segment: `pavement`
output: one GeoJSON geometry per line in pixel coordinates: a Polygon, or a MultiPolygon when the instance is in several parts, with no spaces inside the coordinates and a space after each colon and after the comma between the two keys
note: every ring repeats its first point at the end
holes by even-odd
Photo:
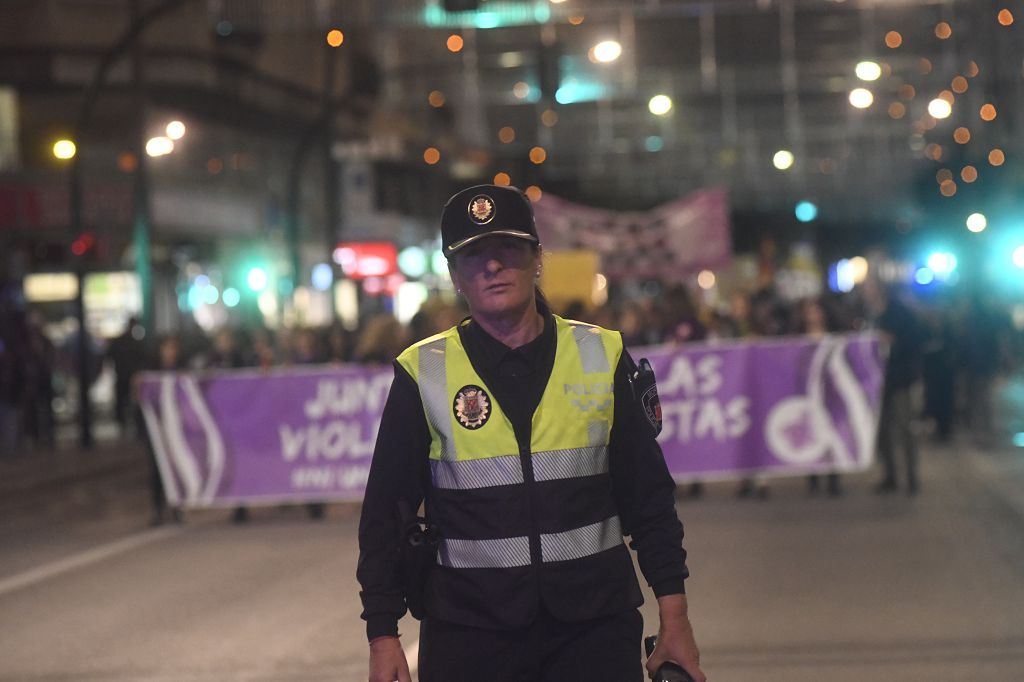
{"type": "MultiPolygon", "coordinates": [[[[244,527],[230,523],[228,510],[191,511],[184,524],[148,528],[147,461],[138,443],[109,441],[87,453],[71,447],[0,461],[0,682],[125,681],[365,681],[366,649],[354,576],[357,549],[358,505],[330,505],[325,521],[311,521],[300,507],[257,509],[244,527]]],[[[691,612],[708,678],[716,682],[844,682],[879,677],[904,682],[961,679],[1018,682],[1024,673],[1024,447],[979,451],[966,437],[946,446],[923,443],[921,494],[874,495],[877,472],[845,476],[843,497],[809,496],[803,478],[773,480],[768,500],[734,498],[735,483],[711,483],[702,499],[679,499],[692,576],[688,583],[691,612]]],[[[406,651],[417,648],[417,623],[407,620],[401,626],[406,651]]],[[[656,604],[649,593],[643,611],[648,633],[657,629],[656,604]]]]}

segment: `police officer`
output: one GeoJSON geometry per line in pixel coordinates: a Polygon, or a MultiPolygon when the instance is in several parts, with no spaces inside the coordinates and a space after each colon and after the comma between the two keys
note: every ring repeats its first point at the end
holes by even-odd
{"type": "Polygon", "coordinates": [[[423,589],[419,650],[419,679],[423,682],[552,682],[569,679],[596,682],[641,682],[642,596],[624,536],[631,536],[641,570],[658,599],[660,614],[659,644],[647,663],[651,673],[666,659],[679,663],[699,682],[705,681],[687,611],[683,530],[675,511],[672,481],[654,434],[660,411],[654,390],[636,391],[636,368],[623,347],[619,333],[552,315],[535,283],[541,271],[541,249],[529,200],[516,188],[484,185],[460,191],[447,202],[442,215],[442,242],[454,284],[468,304],[470,315],[454,328],[410,346],[395,361],[395,378],[382,416],[360,522],[358,576],[370,644],[370,682],[411,680],[396,626],[412,599],[402,579],[398,501],[424,512],[441,537],[423,589]]]}

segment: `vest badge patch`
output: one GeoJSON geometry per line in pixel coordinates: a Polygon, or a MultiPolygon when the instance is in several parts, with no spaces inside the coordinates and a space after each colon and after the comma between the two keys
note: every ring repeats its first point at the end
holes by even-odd
{"type": "Polygon", "coordinates": [[[453,404],[453,411],[460,424],[466,429],[475,430],[480,428],[490,419],[491,409],[489,396],[483,388],[473,385],[466,385],[457,392],[453,404]]]}
{"type": "Polygon", "coordinates": [[[662,410],[660,400],[657,391],[656,385],[652,385],[641,395],[641,404],[647,419],[654,430],[656,435],[660,434],[662,427],[662,410]]]}

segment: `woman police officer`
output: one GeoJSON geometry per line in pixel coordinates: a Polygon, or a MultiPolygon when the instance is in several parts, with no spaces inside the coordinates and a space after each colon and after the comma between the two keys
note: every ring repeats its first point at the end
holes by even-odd
{"type": "Polygon", "coordinates": [[[631,536],[641,569],[659,601],[659,644],[646,665],[651,673],[666,660],[678,661],[698,682],[705,680],[687,611],[684,581],[687,576],[682,526],[675,512],[672,481],[654,435],[655,409],[644,410],[633,390],[635,370],[618,333],[552,315],[535,283],[541,269],[541,251],[530,201],[516,188],[485,185],[466,189],[449,199],[442,214],[442,240],[452,279],[468,304],[470,315],[454,328],[410,346],[395,361],[395,378],[383,413],[362,511],[358,575],[370,647],[370,682],[410,681],[408,664],[398,639],[397,623],[414,599],[403,586],[397,506],[423,507],[440,540],[423,588],[419,656],[419,679],[423,682],[455,682],[484,679],[494,682],[544,682],[567,679],[614,682],[638,682],[644,677],[638,654],[643,624],[637,608],[643,600],[624,535],[631,536]]]}

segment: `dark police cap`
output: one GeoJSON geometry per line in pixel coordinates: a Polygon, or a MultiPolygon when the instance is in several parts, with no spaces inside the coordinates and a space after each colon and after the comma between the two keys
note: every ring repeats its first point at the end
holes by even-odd
{"type": "Polygon", "coordinates": [[[522,191],[515,187],[491,185],[478,185],[461,191],[449,199],[444,208],[441,221],[443,251],[447,258],[466,246],[483,238],[493,236],[512,236],[539,243],[531,202],[522,191]]]}

